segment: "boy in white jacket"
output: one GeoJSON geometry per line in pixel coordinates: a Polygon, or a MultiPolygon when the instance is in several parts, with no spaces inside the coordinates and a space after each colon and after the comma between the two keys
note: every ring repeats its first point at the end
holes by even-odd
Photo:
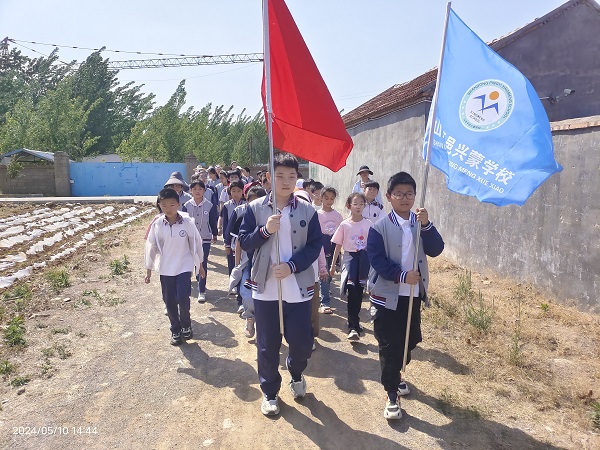
{"type": "Polygon", "coordinates": [[[160,273],[160,278],[163,298],[171,325],[171,345],[180,345],[183,339],[189,339],[193,337],[190,314],[191,276],[195,267],[199,276],[204,277],[205,273],[201,263],[203,256],[202,240],[193,220],[187,214],[179,212],[179,196],[175,190],[166,188],[160,191],[158,198],[158,202],[163,213],[151,225],[145,247],[145,264],[147,271],[145,282],[150,283],[152,269],[160,273]]]}

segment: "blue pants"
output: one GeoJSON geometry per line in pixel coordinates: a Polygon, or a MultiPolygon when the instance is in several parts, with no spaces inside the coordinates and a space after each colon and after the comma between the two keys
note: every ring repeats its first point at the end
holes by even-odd
{"type": "MultiPolygon", "coordinates": [[[[279,372],[279,354],[282,341],[279,326],[278,301],[266,301],[254,299],[256,330],[258,372],[261,389],[264,394],[271,395],[278,393],[281,387],[282,378],[279,372]]],[[[311,321],[311,300],[298,303],[288,303],[283,301],[284,335],[289,347],[289,354],[287,358],[287,366],[294,378],[298,378],[306,368],[312,352],[313,336],[311,321]]]]}
{"type": "MultiPolygon", "coordinates": [[[[321,299],[320,304],[329,308],[330,304],[330,287],[332,279],[328,274],[327,281],[320,281],[320,287],[321,299]]],[[[332,256],[334,255],[329,255],[331,256],[326,256],[326,267],[328,272],[329,272],[333,261],[332,256]]]]}
{"type": "Polygon", "coordinates": [[[171,325],[171,332],[176,334],[180,332],[182,328],[191,328],[190,307],[191,283],[191,272],[184,272],[174,276],[160,275],[163,300],[166,306],[168,315],[171,325]]]}
{"type": "Polygon", "coordinates": [[[203,258],[202,265],[204,269],[205,273],[205,277],[203,278],[196,274],[196,278],[198,282],[198,289],[200,293],[205,293],[206,291],[207,268],[207,262],[210,251],[211,246],[211,242],[205,243],[202,244],[203,248],[203,258]]]}
{"type": "Polygon", "coordinates": [[[243,319],[254,318],[254,300],[252,294],[252,290],[244,286],[246,279],[250,278],[250,269],[249,263],[243,271],[242,275],[242,279],[239,285],[239,292],[242,299],[242,304],[244,308],[244,311],[241,316],[243,319]]]}

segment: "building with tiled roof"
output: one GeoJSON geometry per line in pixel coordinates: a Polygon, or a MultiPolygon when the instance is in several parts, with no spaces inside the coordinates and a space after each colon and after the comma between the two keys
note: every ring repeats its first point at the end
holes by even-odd
{"type": "Polygon", "coordinates": [[[597,268],[600,250],[600,84],[600,6],[593,0],[571,0],[547,14],[489,44],[501,56],[519,69],[530,81],[541,99],[550,120],[556,159],[563,167],[563,171],[552,176],[536,190],[523,206],[498,207],[448,190],[443,173],[432,167],[425,187],[425,163],[423,159],[423,139],[436,81],[437,69],[430,70],[412,80],[391,87],[343,116],[348,131],[354,142],[354,147],[344,168],[335,174],[325,168],[311,164],[310,176],[340,191],[338,206],[342,210],[344,200],[354,185],[358,168],[366,164],[374,174],[371,178],[379,182],[385,195],[386,183],[391,175],[400,171],[410,172],[417,182],[417,200],[421,191],[426,189],[425,203],[428,213],[446,242],[445,255],[465,267],[481,272],[492,271],[521,283],[528,283],[555,296],[557,300],[600,312],[600,273],[597,268]]]}

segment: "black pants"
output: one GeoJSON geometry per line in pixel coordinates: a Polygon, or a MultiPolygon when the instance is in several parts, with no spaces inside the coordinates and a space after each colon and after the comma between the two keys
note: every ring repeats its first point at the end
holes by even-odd
{"type": "MultiPolygon", "coordinates": [[[[381,371],[381,382],[386,392],[396,391],[400,380],[400,372],[402,368],[408,312],[409,296],[398,296],[398,308],[394,310],[387,309],[381,306],[377,306],[377,312],[374,319],[374,335],[378,342],[381,371]]],[[[407,359],[407,365],[411,358],[411,352],[422,339],[420,321],[421,298],[414,298],[413,305],[407,359]]]]}
{"type": "Polygon", "coordinates": [[[185,272],[174,276],[160,275],[161,286],[162,290],[163,300],[166,306],[169,320],[171,325],[170,329],[172,333],[179,333],[182,328],[191,328],[190,307],[191,283],[191,272],[185,272]]]}
{"type": "Polygon", "coordinates": [[[348,284],[347,287],[347,298],[348,320],[348,329],[351,330],[360,331],[359,319],[359,315],[361,308],[362,302],[362,298],[364,287],[360,284],[357,286],[348,284]]]}

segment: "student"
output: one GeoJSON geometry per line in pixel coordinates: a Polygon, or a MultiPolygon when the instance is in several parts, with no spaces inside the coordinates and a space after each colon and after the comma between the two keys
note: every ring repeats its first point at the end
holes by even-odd
{"type": "MultiPolygon", "coordinates": [[[[220,200],[222,192],[227,189],[228,183],[227,172],[222,170],[221,170],[219,174],[219,183],[215,187],[217,194],[218,210],[220,215],[223,204],[220,200]]],[[[222,235],[222,229],[218,229],[218,235],[222,235]]]]}
{"type": "Polygon", "coordinates": [[[248,204],[257,198],[261,198],[267,195],[265,190],[259,186],[253,186],[251,183],[245,186],[245,191],[244,195],[247,199],[247,203],[241,204],[235,208],[226,233],[231,236],[231,245],[234,250],[235,266],[230,276],[230,290],[239,284],[239,292],[242,302],[242,308],[241,317],[245,319],[244,334],[248,339],[254,337],[255,332],[254,303],[251,288],[247,282],[250,278],[251,262],[248,257],[246,252],[241,249],[239,238],[239,230],[248,204]]]}
{"type": "MultiPolygon", "coordinates": [[[[235,208],[245,202],[243,196],[244,184],[240,181],[232,181],[229,186],[228,189],[231,199],[226,202],[223,206],[219,220],[219,229],[227,230],[229,222],[234,212],[235,208]]],[[[231,245],[231,236],[224,232],[223,237],[227,257],[228,267],[228,275],[230,275],[234,265],[234,257],[231,245]]],[[[241,298],[239,304],[241,307],[241,298]]]]}
{"type": "Polygon", "coordinates": [[[145,278],[145,283],[150,283],[152,270],[157,271],[160,275],[163,300],[166,306],[171,326],[171,345],[181,345],[182,339],[191,339],[193,335],[190,314],[191,276],[195,266],[200,277],[204,277],[205,273],[201,263],[203,256],[202,241],[194,222],[188,215],[179,213],[179,195],[174,189],[162,189],[159,194],[159,204],[163,213],[151,226],[145,246],[145,266],[147,270],[145,278]]]}
{"type": "Polygon", "coordinates": [[[261,389],[264,395],[261,405],[261,412],[266,415],[277,415],[280,410],[278,398],[282,378],[279,372],[279,354],[282,340],[279,325],[278,280],[281,286],[284,327],[284,333],[289,349],[286,365],[291,375],[290,390],[294,399],[306,395],[306,381],[303,374],[311,355],[313,340],[311,320],[311,301],[314,292],[315,272],[313,263],[318,257],[322,243],[322,236],[316,212],[309,204],[296,198],[293,193],[297,178],[298,162],[295,156],[287,153],[277,153],[274,158],[274,171],[272,180],[275,184],[275,199],[272,193],[261,199],[257,199],[248,205],[241,225],[239,238],[242,249],[248,252],[252,265],[250,281],[253,291],[255,313],[258,372],[261,389]],[[277,246],[281,263],[277,264],[277,246]],[[273,215],[273,201],[278,213],[273,215]],[[275,246],[275,232],[279,242],[275,246]]]}
{"type": "Polygon", "coordinates": [[[206,192],[213,192],[207,189],[203,181],[194,181],[190,184],[191,192],[193,198],[184,204],[183,211],[188,213],[189,216],[194,219],[196,227],[202,239],[203,255],[202,265],[205,272],[205,277],[197,277],[198,285],[198,302],[203,304],[206,300],[207,260],[210,252],[211,244],[216,244],[217,240],[217,225],[218,215],[216,206],[204,197],[206,192]]]}
{"type": "Polygon", "coordinates": [[[388,180],[386,197],[393,210],[383,219],[378,221],[369,232],[367,244],[367,252],[372,267],[368,284],[371,303],[377,309],[374,321],[374,332],[379,348],[379,358],[382,371],[381,382],[388,395],[383,415],[387,419],[401,419],[399,395],[405,395],[409,393],[408,385],[401,379],[400,372],[403,363],[410,287],[414,286],[414,300],[412,311],[407,362],[410,362],[410,353],[422,339],[421,328],[421,302],[427,303],[427,290],[429,278],[427,256],[436,257],[444,250],[444,241],[429,219],[426,208],[416,208],[416,215],[412,210],[416,193],[416,182],[407,172],[398,172],[388,180]],[[421,233],[418,254],[418,271],[413,270],[417,221],[421,221],[421,233]]]}
{"type": "Polygon", "coordinates": [[[322,208],[323,205],[321,196],[321,192],[324,186],[320,181],[314,181],[310,184],[308,189],[313,207],[318,211],[322,208]]]}
{"type": "Polygon", "coordinates": [[[322,208],[317,211],[323,237],[323,248],[326,261],[327,278],[320,281],[320,288],[321,298],[319,311],[324,314],[332,314],[330,302],[330,291],[331,277],[329,274],[331,267],[336,267],[333,263],[333,254],[335,245],[331,241],[333,235],[343,220],[342,214],[332,208],[337,196],[336,188],[329,186],[323,188],[321,192],[322,208]]]}
{"type": "MultiPolygon", "coordinates": [[[[364,188],[366,182],[373,181],[368,175],[373,175],[373,173],[368,166],[364,165],[360,167],[360,168],[357,174],[360,178],[355,184],[353,188],[352,192],[364,193],[364,188]]],[[[378,193],[376,200],[381,204],[383,204],[383,200],[381,194],[378,193]]]]}
{"type": "MultiPolygon", "coordinates": [[[[227,172],[227,182],[229,186],[231,183],[241,181],[241,173],[238,169],[227,172]]],[[[223,190],[220,195],[219,201],[222,205],[231,199],[230,193],[229,195],[229,190],[223,190]]],[[[244,184],[242,181],[242,187],[244,184]]]]}
{"type": "Polygon", "coordinates": [[[206,186],[212,188],[216,187],[216,186],[219,182],[219,180],[217,172],[215,168],[216,167],[210,166],[207,171],[208,177],[208,181],[206,182],[206,186]]]}
{"type": "Polygon", "coordinates": [[[362,214],[364,218],[368,219],[373,223],[377,222],[381,218],[383,214],[383,204],[379,203],[376,199],[379,194],[380,186],[378,182],[374,181],[369,181],[364,184],[364,192],[366,201],[365,207],[362,214]]]}
{"type": "MultiPolygon", "coordinates": [[[[362,301],[362,297],[369,271],[369,264],[366,250],[368,233],[372,223],[368,220],[363,218],[362,214],[366,201],[364,194],[360,193],[353,193],[347,198],[346,207],[352,213],[349,219],[343,220],[331,239],[332,243],[336,244],[333,254],[332,260],[336,261],[343,247],[344,252],[342,259],[340,294],[347,292],[348,326],[349,333],[347,337],[352,341],[360,340],[360,335],[363,331],[359,317],[362,301]]],[[[330,276],[334,276],[336,268],[333,264],[330,269],[330,276]]]]}
{"type": "Polygon", "coordinates": [[[179,196],[180,206],[180,210],[182,210],[183,206],[186,202],[193,197],[186,191],[189,191],[189,185],[185,182],[181,173],[179,172],[173,172],[170,177],[165,184],[164,187],[166,189],[168,188],[173,189],[177,192],[179,196]]]}

